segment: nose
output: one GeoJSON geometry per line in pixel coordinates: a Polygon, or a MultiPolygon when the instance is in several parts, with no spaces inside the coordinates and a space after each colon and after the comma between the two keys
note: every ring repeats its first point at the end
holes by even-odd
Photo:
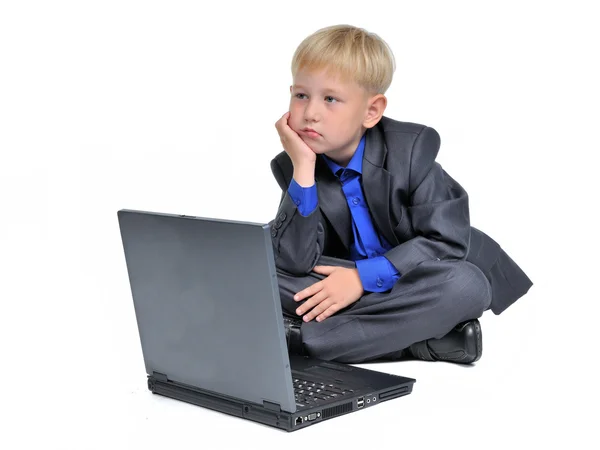
{"type": "Polygon", "coordinates": [[[307,103],[304,112],[304,119],[308,122],[314,122],[320,120],[320,113],[318,104],[318,100],[310,99],[307,103]]]}

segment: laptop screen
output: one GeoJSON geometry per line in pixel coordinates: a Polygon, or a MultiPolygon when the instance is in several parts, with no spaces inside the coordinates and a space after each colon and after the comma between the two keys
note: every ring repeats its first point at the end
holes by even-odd
{"type": "Polygon", "coordinates": [[[169,380],[262,405],[263,400],[279,404],[284,411],[296,411],[271,240],[268,225],[217,219],[182,216],[130,210],[119,210],[118,217],[126,262],[146,370],[149,375],[155,372],[166,374],[169,380]]]}

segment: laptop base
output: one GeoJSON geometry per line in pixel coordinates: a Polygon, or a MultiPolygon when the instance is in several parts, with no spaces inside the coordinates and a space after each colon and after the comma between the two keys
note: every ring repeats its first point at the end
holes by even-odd
{"type": "MultiPolygon", "coordinates": [[[[263,405],[240,401],[233,398],[167,380],[165,376],[160,374],[148,375],[148,389],[153,393],[249,420],[291,432],[331,418],[346,414],[364,408],[366,404],[363,399],[343,400],[339,402],[327,404],[321,411],[311,411],[291,413],[281,410],[278,405],[267,402],[263,405]]],[[[380,402],[410,394],[413,387],[413,382],[390,391],[379,395],[380,402]]]]}

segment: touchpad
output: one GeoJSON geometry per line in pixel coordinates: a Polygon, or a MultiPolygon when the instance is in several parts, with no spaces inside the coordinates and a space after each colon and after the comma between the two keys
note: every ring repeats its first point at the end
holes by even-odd
{"type": "Polygon", "coordinates": [[[316,367],[322,367],[344,372],[349,372],[353,370],[353,367],[351,366],[339,364],[334,364],[326,362],[322,362],[317,366],[313,366],[316,367]]]}
{"type": "Polygon", "coordinates": [[[315,373],[315,374],[323,376],[328,378],[337,379],[341,376],[343,376],[350,370],[341,370],[337,367],[333,368],[329,368],[321,366],[312,366],[304,370],[306,372],[315,373]]]}

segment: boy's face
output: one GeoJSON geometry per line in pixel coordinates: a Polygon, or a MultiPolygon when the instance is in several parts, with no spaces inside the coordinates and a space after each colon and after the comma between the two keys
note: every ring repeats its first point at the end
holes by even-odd
{"type": "Polygon", "coordinates": [[[336,76],[328,75],[324,71],[318,72],[299,71],[294,78],[294,83],[290,88],[291,95],[288,124],[316,154],[325,154],[342,166],[347,165],[355,151],[362,136],[367,129],[375,125],[378,121],[385,108],[386,100],[384,96],[380,94],[370,98],[364,88],[353,82],[345,82],[336,76]],[[302,130],[308,127],[315,130],[320,135],[314,137],[302,130]]]}

